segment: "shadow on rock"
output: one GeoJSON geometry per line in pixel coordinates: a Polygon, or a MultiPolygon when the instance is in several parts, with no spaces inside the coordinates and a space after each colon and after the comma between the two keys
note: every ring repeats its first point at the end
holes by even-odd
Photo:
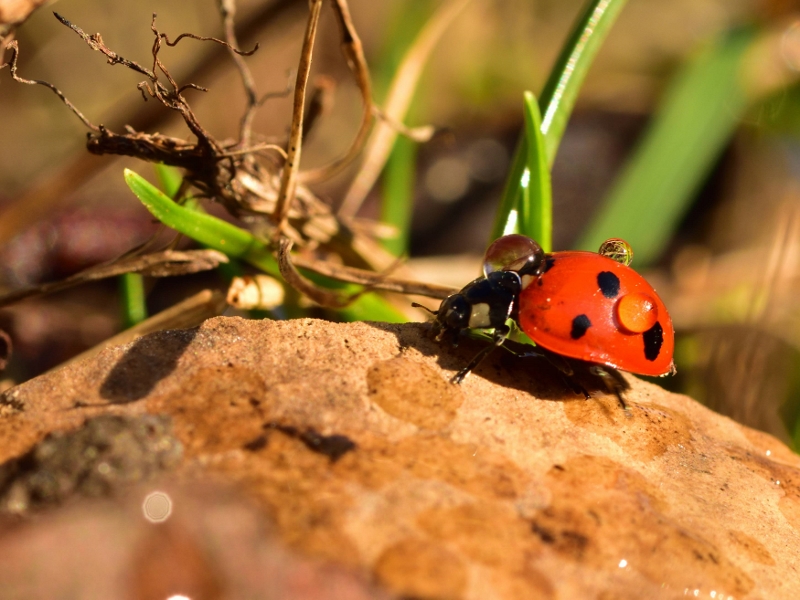
{"type": "MultiPolygon", "coordinates": [[[[608,383],[591,371],[591,364],[558,356],[538,348],[509,341],[502,347],[489,354],[468,377],[480,377],[507,388],[528,392],[541,399],[556,401],[571,401],[584,399],[584,391],[589,394],[596,392],[608,393],[608,383]],[[571,369],[572,375],[564,374],[571,369]],[[523,356],[532,352],[536,354],[523,356]]],[[[425,323],[397,325],[371,321],[370,325],[393,334],[397,337],[401,348],[412,348],[426,356],[436,356],[438,365],[453,375],[468,364],[471,359],[486,346],[486,342],[461,335],[457,347],[445,342],[438,343],[430,336],[430,325],[425,323]]],[[[621,384],[623,393],[628,387],[627,381],[615,374],[613,379],[621,384]]]]}
{"type": "Polygon", "coordinates": [[[197,329],[168,331],[155,335],[143,337],[136,341],[112,369],[102,384],[99,391],[101,397],[113,403],[127,403],[142,399],[150,393],[159,381],[167,377],[175,368],[179,359],[197,334],[197,329]]]}

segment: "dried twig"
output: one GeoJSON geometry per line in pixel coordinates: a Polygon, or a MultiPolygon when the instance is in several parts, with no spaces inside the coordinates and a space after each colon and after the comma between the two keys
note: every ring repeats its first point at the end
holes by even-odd
{"type": "Polygon", "coordinates": [[[319,287],[301,275],[292,263],[290,252],[293,242],[285,237],[280,239],[278,251],[278,261],[281,274],[286,281],[294,288],[321,306],[332,308],[344,308],[353,302],[362,292],[352,295],[347,295],[340,292],[319,287]]]}
{"type": "MultiPolygon", "coordinates": [[[[449,0],[440,6],[419,34],[407,52],[392,82],[382,113],[393,122],[403,122],[424,66],[434,47],[450,24],[470,0],[449,0]]],[[[385,120],[374,127],[367,145],[364,161],[357,176],[351,185],[339,210],[339,215],[343,217],[352,217],[357,213],[368,192],[372,189],[387,160],[397,136],[397,129],[385,120]]]]}
{"type": "Polygon", "coordinates": [[[287,154],[283,147],[278,145],[265,143],[266,144],[260,144],[253,146],[245,147],[239,150],[233,150],[221,152],[218,156],[219,159],[230,157],[239,156],[261,152],[265,150],[272,150],[286,160],[287,154]]]}
{"type": "MultiPolygon", "coordinates": [[[[186,101],[181,95],[181,91],[188,88],[203,90],[205,88],[192,84],[179,86],[158,57],[162,39],[167,37],[158,31],[155,25],[156,16],[154,12],[150,26],[154,34],[154,42],[152,51],[153,61],[153,68],[149,69],[116,53],[105,45],[100,34],[87,34],[79,27],[57,13],[53,14],[63,24],[79,35],[87,44],[92,49],[101,53],[107,57],[107,62],[112,65],[119,64],[146,76],[152,86],[146,82],[139,84],[139,89],[160,101],[165,107],[175,110],[181,114],[187,126],[198,138],[198,146],[216,149],[219,147],[200,125],[186,101]],[[165,75],[172,87],[171,91],[160,82],[158,76],[159,70],[165,75]]],[[[98,127],[90,126],[93,130],[102,133],[106,131],[102,126],[98,127]]],[[[62,93],[49,84],[46,84],[64,99],[62,93]]],[[[192,34],[184,34],[171,44],[167,39],[166,44],[174,45],[180,38],[192,34]]],[[[227,44],[220,40],[213,40],[223,44],[227,44]]]]}
{"type": "Polygon", "coordinates": [[[225,35],[234,62],[241,77],[246,96],[247,104],[245,112],[241,119],[240,126],[239,144],[245,147],[249,146],[252,134],[252,122],[259,104],[255,83],[251,71],[241,56],[233,50],[238,44],[235,31],[235,25],[236,5],[235,0],[218,0],[219,8],[222,18],[225,35]]]}
{"type": "Polygon", "coordinates": [[[365,270],[336,264],[328,261],[322,261],[312,260],[301,257],[293,257],[294,266],[342,281],[364,285],[372,290],[378,290],[417,295],[440,299],[443,299],[457,291],[451,287],[389,277],[385,274],[365,270]]]}
{"type": "Polygon", "coordinates": [[[24,79],[17,75],[17,64],[19,52],[17,40],[12,40],[7,46],[11,53],[11,57],[8,63],[0,65],[0,70],[8,66],[12,77],[16,82],[32,85],[41,85],[48,88],[56,94],[62,101],[84,124],[88,128],[94,131],[99,131],[99,127],[91,123],[66,97],[57,87],[45,81],[24,79]]]}
{"type": "MultiPolygon", "coordinates": [[[[14,235],[45,215],[64,198],[108,165],[106,161],[98,161],[86,153],[81,153],[56,166],[52,173],[43,173],[12,202],[5,205],[0,212],[0,243],[7,241],[14,235]]],[[[244,46],[254,43],[256,36],[269,37],[271,30],[286,27],[286,23],[300,17],[305,9],[303,0],[274,0],[268,3],[263,3],[254,10],[248,12],[246,18],[242,19],[239,39],[244,46]]],[[[127,122],[137,131],[156,131],[164,126],[172,113],[161,110],[152,103],[128,102],[126,108],[108,117],[113,123],[106,123],[110,129],[120,128],[127,122]]],[[[184,80],[212,80],[229,65],[228,52],[224,47],[214,44],[203,46],[197,53],[192,64],[180,77],[184,80]]]]}
{"type": "Polygon", "coordinates": [[[69,21],[58,13],[54,12],[56,19],[79,35],[92,49],[100,52],[106,56],[109,65],[119,64],[145,75],[148,79],[155,80],[156,76],[153,72],[133,61],[124,58],[106,47],[99,33],[90,35],[86,33],[79,27],[69,21]]]}
{"type": "Polygon", "coordinates": [[[163,277],[193,273],[212,269],[223,263],[229,262],[227,256],[215,250],[167,251],[140,256],[128,256],[109,263],[88,268],[62,280],[24,288],[0,296],[0,306],[5,306],[28,298],[58,292],[85,283],[99,280],[127,273],[136,273],[156,277],[163,277]]]}
{"type": "Polygon", "coordinates": [[[241,50],[235,47],[235,45],[227,41],[208,36],[202,36],[191,33],[183,33],[177,36],[174,41],[170,42],[167,34],[160,32],[160,36],[168,46],[173,47],[175,46],[184,38],[194,39],[200,41],[211,41],[223,45],[236,56],[251,56],[259,49],[260,45],[256,43],[253,49],[248,51],[241,50]]]}
{"type": "Polygon", "coordinates": [[[117,134],[102,126],[94,128],[97,133],[89,136],[86,149],[95,154],[115,154],[132,156],[153,162],[161,162],[186,169],[186,179],[198,188],[202,195],[215,198],[224,204],[231,213],[238,215],[244,204],[241,191],[235,182],[237,171],[247,160],[247,156],[238,158],[224,153],[226,149],[211,136],[198,121],[193,111],[181,93],[187,89],[205,90],[199,86],[191,83],[180,86],[160,59],[159,54],[162,42],[172,46],[185,38],[212,41],[230,48],[236,55],[245,54],[233,48],[226,41],[189,34],[182,34],[172,41],[156,28],[154,13],[151,25],[154,37],[152,52],[152,70],[118,54],[106,46],[99,34],[88,35],[80,28],[57,14],[58,20],[77,33],[91,48],[105,54],[110,64],[121,64],[148,77],[138,87],[142,92],[156,99],[167,108],[180,114],[188,128],[198,140],[194,143],[158,134],[145,134],[129,128],[125,134],[117,134]],[[159,74],[163,74],[167,81],[167,86],[160,81],[159,74]]]}
{"type": "Polygon", "coordinates": [[[389,125],[393,128],[400,134],[418,143],[425,143],[431,140],[437,132],[436,128],[431,125],[426,125],[414,127],[410,127],[386,114],[377,106],[373,106],[373,112],[375,116],[389,125]]]}
{"type": "Polygon", "coordinates": [[[291,129],[286,162],[282,172],[279,193],[273,217],[278,232],[282,231],[288,217],[290,204],[294,200],[297,183],[297,176],[301,153],[305,97],[313,50],[322,2],[322,0],[311,0],[310,12],[299,64],[295,87],[291,129]]]}
{"type": "Polygon", "coordinates": [[[352,20],[346,0],[333,0],[333,5],[340,27],[342,35],[341,46],[349,67],[353,73],[362,96],[363,109],[361,122],[355,138],[348,151],[341,157],[330,164],[320,168],[300,173],[300,181],[307,182],[328,178],[338,173],[358,156],[367,140],[372,123],[372,91],[371,78],[364,54],[363,47],[352,20]]]}
{"type": "MultiPolygon", "coordinates": [[[[90,35],[60,16],[60,21],[72,29],[94,49],[104,54],[110,64],[122,64],[148,77],[140,89],[167,107],[181,114],[186,124],[199,140],[195,143],[158,134],[147,134],[128,128],[124,134],[117,134],[102,126],[96,128],[97,133],[90,136],[87,146],[91,152],[99,154],[123,154],[180,167],[186,170],[184,185],[192,184],[200,191],[197,195],[218,198],[233,213],[242,208],[256,213],[264,209],[257,206],[271,205],[268,212],[280,216],[278,232],[301,242],[309,239],[342,256],[348,264],[368,265],[381,270],[394,260],[362,236],[355,234],[336,220],[328,207],[315,198],[309,190],[296,181],[304,126],[303,111],[314,38],[322,0],[313,3],[297,78],[292,136],[281,177],[264,173],[251,159],[254,152],[267,149],[283,152],[275,146],[268,144],[245,148],[238,144],[222,145],[214,140],[201,126],[181,93],[188,88],[203,89],[192,84],[179,86],[159,57],[162,42],[172,46],[185,37],[201,40],[210,39],[236,52],[231,42],[187,34],[180,35],[173,41],[156,29],[154,15],[151,27],[154,35],[152,70],[127,59],[107,47],[99,35],[90,35]],[[291,227],[285,222],[291,217],[291,227]]],[[[302,277],[293,267],[287,249],[282,253],[282,268],[288,281],[317,302],[329,306],[344,306],[354,299],[341,293],[321,290],[302,277]]],[[[341,273],[345,280],[361,282],[371,287],[398,291],[417,290],[421,294],[439,297],[443,291],[424,286],[416,287],[410,282],[355,270],[341,273]]],[[[356,57],[353,68],[357,73],[362,71],[360,87],[369,92],[369,78],[357,38],[353,39],[352,24],[343,1],[337,4],[345,40],[350,39],[349,52],[356,57]]],[[[329,271],[336,276],[336,267],[329,271]]],[[[228,28],[232,27],[230,12],[228,28]]]]}

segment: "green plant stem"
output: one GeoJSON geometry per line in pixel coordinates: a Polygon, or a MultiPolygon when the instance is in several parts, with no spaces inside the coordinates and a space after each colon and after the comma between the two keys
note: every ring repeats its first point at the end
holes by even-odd
{"type": "Polygon", "coordinates": [[[141,275],[134,273],[128,273],[119,276],[123,328],[126,329],[143,321],[148,317],[145,299],[144,285],[144,281],[141,275]]]}

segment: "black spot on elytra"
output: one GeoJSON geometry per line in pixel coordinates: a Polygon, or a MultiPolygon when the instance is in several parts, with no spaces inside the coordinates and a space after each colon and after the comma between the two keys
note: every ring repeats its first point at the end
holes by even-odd
{"type": "Polygon", "coordinates": [[[556,259],[553,257],[547,257],[545,260],[542,270],[542,274],[547,272],[555,265],[556,259]]]}
{"type": "Polygon", "coordinates": [[[620,280],[613,272],[607,271],[602,271],[597,276],[597,282],[601,291],[606,298],[612,299],[617,297],[620,291],[620,280]]]}
{"type": "Polygon", "coordinates": [[[651,328],[643,333],[645,358],[650,361],[655,361],[659,355],[663,342],[663,329],[659,322],[656,322],[651,328]]]}
{"type": "Polygon", "coordinates": [[[591,322],[586,314],[582,314],[575,317],[572,322],[572,328],[570,334],[571,338],[577,340],[584,336],[586,332],[591,326],[591,322]]]}

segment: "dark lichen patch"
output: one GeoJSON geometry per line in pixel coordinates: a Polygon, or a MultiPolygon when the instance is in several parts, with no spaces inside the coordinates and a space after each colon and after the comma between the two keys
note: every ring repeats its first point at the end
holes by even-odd
{"type": "Polygon", "coordinates": [[[0,395],[0,417],[9,416],[16,413],[24,411],[24,403],[17,397],[17,388],[13,388],[1,394],[0,395]]]}
{"type": "Polygon", "coordinates": [[[531,531],[544,543],[553,547],[556,551],[574,556],[577,560],[581,560],[586,549],[589,544],[589,538],[580,532],[567,529],[549,528],[541,524],[534,520],[531,524],[531,531]]]}
{"type": "Polygon", "coordinates": [[[50,434],[26,454],[0,466],[0,508],[13,512],[21,512],[34,508],[57,504],[74,495],[89,497],[108,496],[119,486],[143,481],[177,466],[182,457],[182,444],[173,437],[170,417],[155,415],[132,416],[105,415],[87,420],[78,430],[50,434]]]}
{"type": "Polygon", "coordinates": [[[278,430],[287,435],[295,438],[301,441],[311,451],[327,456],[332,462],[336,462],[347,453],[356,449],[357,445],[354,441],[344,435],[336,434],[324,436],[312,428],[301,430],[295,427],[276,423],[269,423],[265,427],[278,430]]]}

